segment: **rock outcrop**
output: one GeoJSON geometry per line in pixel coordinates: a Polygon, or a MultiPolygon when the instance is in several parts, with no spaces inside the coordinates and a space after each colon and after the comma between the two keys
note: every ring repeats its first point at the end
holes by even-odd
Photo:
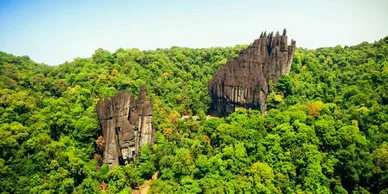
{"type": "Polygon", "coordinates": [[[287,42],[286,30],[285,28],[281,36],[278,31],[274,36],[273,31],[267,35],[266,32],[262,33],[259,39],[257,39],[247,48],[241,52],[238,58],[227,62],[227,63],[219,68],[213,76],[209,84],[209,90],[213,99],[212,109],[221,114],[226,115],[234,111],[236,107],[240,107],[258,109],[264,114],[267,108],[267,97],[270,92],[269,85],[270,81],[277,83],[281,75],[289,73],[295,49],[295,41],[291,39],[291,46],[287,42]]]}
{"type": "Polygon", "coordinates": [[[127,164],[128,162],[135,161],[139,150],[145,144],[155,142],[155,131],[152,124],[152,104],[146,97],[146,86],[142,85],[140,92],[140,96],[137,100],[132,96],[130,95],[129,91],[120,91],[115,97],[102,99],[98,102],[97,111],[104,140],[103,157],[103,163],[109,164],[111,169],[119,164],[127,164]]]}

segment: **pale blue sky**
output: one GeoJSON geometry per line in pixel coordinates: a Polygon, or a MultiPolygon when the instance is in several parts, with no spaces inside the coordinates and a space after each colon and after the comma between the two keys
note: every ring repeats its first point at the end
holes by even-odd
{"type": "Polygon", "coordinates": [[[114,52],[117,48],[138,48],[143,50],[179,46],[198,48],[220,46],[233,46],[237,44],[248,44],[260,36],[261,31],[273,31],[287,28],[288,39],[295,38],[298,47],[312,48],[341,45],[353,45],[365,41],[373,42],[388,35],[388,0],[369,0],[365,1],[357,0],[286,0],[266,1],[208,0],[185,1],[181,0],[145,1],[72,1],[6,1],[0,0],[0,50],[15,55],[28,55],[32,60],[52,65],[57,65],[67,61],[71,61],[77,57],[89,57],[100,47],[114,52]]]}

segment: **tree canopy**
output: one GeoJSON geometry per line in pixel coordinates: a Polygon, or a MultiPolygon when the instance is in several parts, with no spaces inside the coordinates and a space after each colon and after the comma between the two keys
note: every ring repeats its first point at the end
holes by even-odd
{"type": "Polygon", "coordinates": [[[0,51],[0,193],[127,193],[151,177],[154,172],[159,171],[159,178],[151,183],[151,193],[388,193],[388,36],[373,43],[366,42],[353,46],[322,48],[312,50],[300,48],[296,50],[289,75],[283,75],[273,88],[268,100],[269,112],[263,116],[256,110],[239,110],[224,118],[206,118],[210,102],[207,84],[217,68],[237,56],[247,45],[238,45],[234,47],[197,49],[176,47],[144,51],[136,49],[119,49],[113,53],[99,48],[89,59],[78,58],[57,66],[50,66],[36,63],[26,56],[17,57],[0,51]],[[143,146],[136,165],[120,166],[111,170],[105,164],[96,169],[99,156],[96,141],[101,134],[95,109],[99,98],[114,96],[119,90],[129,90],[136,96],[142,84],[147,84],[147,92],[153,103],[153,120],[157,133],[156,144],[143,146]],[[180,120],[182,115],[197,115],[199,119],[180,120]]]}

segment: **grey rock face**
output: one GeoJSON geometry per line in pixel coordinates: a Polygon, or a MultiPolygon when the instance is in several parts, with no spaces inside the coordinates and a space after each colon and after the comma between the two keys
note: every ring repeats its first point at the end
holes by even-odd
{"type": "Polygon", "coordinates": [[[260,109],[261,113],[265,113],[267,108],[267,97],[270,93],[269,84],[270,81],[277,83],[281,75],[289,73],[295,49],[295,41],[291,39],[291,45],[287,45],[287,38],[285,28],[281,36],[278,31],[274,37],[272,32],[267,35],[266,32],[261,34],[259,39],[257,39],[246,49],[242,51],[237,59],[229,61],[224,65],[218,68],[216,72],[213,76],[209,84],[209,91],[213,99],[212,109],[223,115],[227,115],[234,111],[236,107],[242,107],[247,108],[260,109]]]}
{"type": "Polygon", "coordinates": [[[136,161],[136,158],[140,149],[144,144],[153,143],[155,140],[155,131],[152,122],[152,104],[146,97],[146,87],[144,84],[141,88],[139,99],[137,100],[127,91],[120,91],[115,97],[102,99],[98,102],[97,111],[105,143],[103,154],[103,162],[107,164],[112,168],[120,164],[126,164],[131,161],[136,161]]]}

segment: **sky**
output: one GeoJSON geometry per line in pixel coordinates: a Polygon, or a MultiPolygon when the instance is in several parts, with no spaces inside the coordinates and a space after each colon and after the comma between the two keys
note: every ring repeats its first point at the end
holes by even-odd
{"type": "Polygon", "coordinates": [[[58,65],[78,57],[90,57],[96,49],[101,48],[114,52],[119,48],[137,48],[145,50],[175,46],[198,48],[233,46],[239,44],[249,44],[259,37],[262,31],[281,31],[286,27],[289,40],[296,40],[297,47],[310,48],[315,48],[342,45],[354,45],[364,41],[373,42],[388,35],[388,0],[268,0],[197,0],[193,1],[175,0],[162,0],[94,1],[84,0],[80,1],[66,0],[8,1],[0,0],[0,50],[18,56],[27,55],[36,62],[51,65],[58,65]]]}

